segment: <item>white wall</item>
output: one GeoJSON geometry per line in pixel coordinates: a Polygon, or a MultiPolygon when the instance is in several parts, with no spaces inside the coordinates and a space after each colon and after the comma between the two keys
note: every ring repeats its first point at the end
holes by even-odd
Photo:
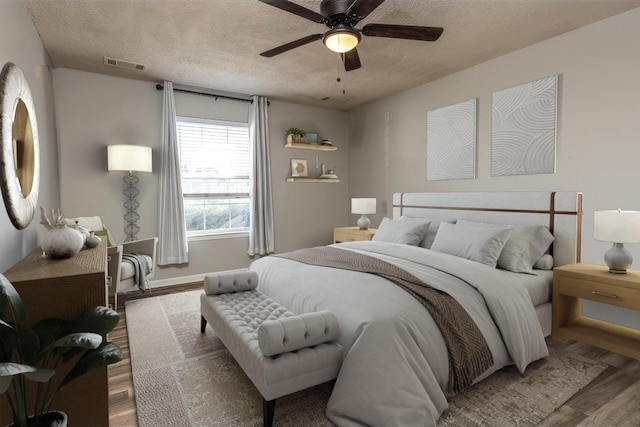
{"type": "MultiPolygon", "coordinates": [[[[60,139],[61,199],[63,208],[72,216],[99,215],[112,231],[116,240],[124,241],[122,174],[106,172],[106,145],[117,141],[149,146],[154,149],[154,174],[140,173],[139,238],[157,236],[158,173],[162,102],[162,91],[157,91],[153,83],[66,69],[57,69],[53,72],[60,139]]],[[[276,242],[276,252],[283,252],[303,247],[327,244],[332,241],[332,229],[347,223],[348,205],[347,157],[348,153],[348,113],[326,109],[272,101],[269,110],[276,242]],[[308,158],[312,174],[315,166],[315,154],[345,177],[340,184],[301,184],[284,182],[290,174],[289,161],[294,154],[301,158],[308,158]],[[284,149],[284,131],[291,126],[317,132],[322,137],[330,137],[340,150],[330,153],[284,149]]],[[[248,237],[241,238],[191,241],[189,245],[190,261],[186,266],[161,268],[155,275],[158,280],[247,267],[252,259],[247,255],[248,237]]],[[[247,119],[249,104],[202,96],[176,93],[176,109],[178,115],[238,121],[247,119]]]]}
{"type": "MultiPolygon", "coordinates": [[[[640,36],[640,9],[636,9],[498,58],[435,81],[361,107],[350,113],[350,195],[378,197],[386,208],[373,222],[377,224],[384,214],[391,215],[391,192],[450,191],[492,191],[575,190],[584,192],[583,262],[603,264],[603,254],[611,245],[593,240],[593,210],[618,208],[640,210],[640,200],[636,183],[640,181],[640,52],[637,47],[640,36]],[[509,177],[490,177],[491,120],[491,95],[493,91],[559,73],[557,168],[556,174],[509,177]],[[430,110],[469,99],[478,97],[477,179],[469,180],[426,182],[426,113],[430,110]],[[385,168],[384,115],[390,115],[390,148],[389,165],[385,168]],[[388,175],[389,187],[384,185],[388,175]]],[[[640,314],[631,311],[616,316],[619,321],[640,325],[640,314]]],[[[636,260],[635,267],[640,270],[640,245],[627,245],[636,260]]]]}
{"type": "MultiPolygon", "coordinates": [[[[0,3],[0,67],[9,62],[13,62],[23,71],[29,84],[34,102],[38,127],[40,150],[40,183],[38,205],[48,207],[59,207],[59,197],[57,153],[55,119],[53,99],[53,88],[48,58],[24,3],[0,3]]],[[[38,236],[44,232],[44,228],[39,225],[39,211],[32,222],[25,230],[17,230],[12,226],[4,206],[0,208],[0,271],[4,271],[14,264],[38,245],[38,236]]]]}

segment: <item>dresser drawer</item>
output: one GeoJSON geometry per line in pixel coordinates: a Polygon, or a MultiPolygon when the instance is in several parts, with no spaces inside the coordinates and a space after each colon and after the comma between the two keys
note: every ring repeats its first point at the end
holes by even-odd
{"type": "Polygon", "coordinates": [[[568,277],[559,277],[559,290],[561,295],[567,295],[631,309],[640,310],[640,289],[636,289],[619,286],[587,280],[568,277]]]}

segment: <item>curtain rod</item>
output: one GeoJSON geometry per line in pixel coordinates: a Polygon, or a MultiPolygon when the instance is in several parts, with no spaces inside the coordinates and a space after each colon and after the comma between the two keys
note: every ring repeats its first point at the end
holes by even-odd
{"type": "MultiPolygon", "coordinates": [[[[199,95],[210,96],[216,98],[216,99],[221,98],[232,100],[253,103],[253,99],[248,99],[223,95],[209,93],[203,92],[194,91],[183,89],[174,88],[173,90],[175,91],[199,95]]],[[[164,88],[162,84],[156,84],[156,90],[163,90],[164,88]]],[[[269,101],[267,101],[267,105],[271,105],[269,101]]]]}

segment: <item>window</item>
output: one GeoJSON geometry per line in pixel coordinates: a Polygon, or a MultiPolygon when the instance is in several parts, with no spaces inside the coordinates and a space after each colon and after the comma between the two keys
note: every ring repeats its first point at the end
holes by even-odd
{"type": "Polygon", "coordinates": [[[177,121],[177,133],[180,150],[181,174],[187,236],[207,235],[248,231],[250,218],[250,166],[249,129],[247,123],[224,122],[191,118],[179,117],[177,121]]]}

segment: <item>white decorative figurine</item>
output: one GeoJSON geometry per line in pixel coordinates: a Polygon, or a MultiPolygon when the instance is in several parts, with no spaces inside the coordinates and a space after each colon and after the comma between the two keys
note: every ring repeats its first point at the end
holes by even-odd
{"type": "Polygon", "coordinates": [[[64,220],[64,213],[59,209],[51,209],[51,217],[53,221],[50,221],[44,208],[40,207],[41,215],[41,223],[47,230],[43,236],[41,242],[41,247],[46,255],[52,258],[68,258],[73,256],[83,247],[85,240],[83,235],[78,231],[67,226],[64,220]]]}

